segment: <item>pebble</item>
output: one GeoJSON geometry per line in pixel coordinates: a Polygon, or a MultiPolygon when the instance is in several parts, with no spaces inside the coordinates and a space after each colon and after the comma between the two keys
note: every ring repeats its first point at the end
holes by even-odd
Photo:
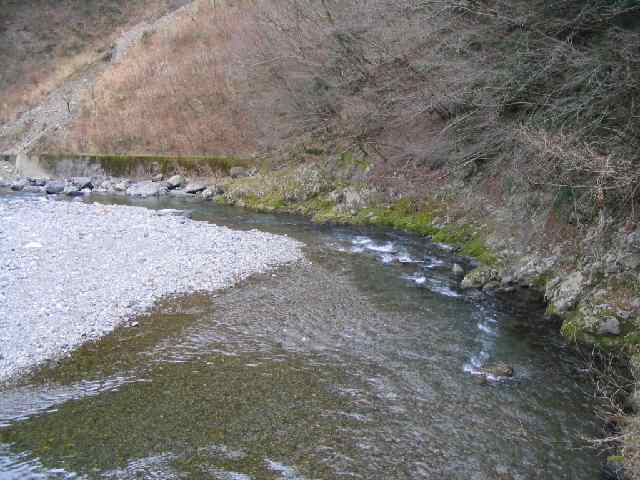
{"type": "Polygon", "coordinates": [[[302,258],[301,243],[286,237],[258,231],[238,231],[173,215],[163,215],[145,208],[129,206],[112,206],[55,200],[51,197],[30,197],[0,196],[0,299],[0,383],[48,360],[59,358],[83,343],[109,333],[118,325],[132,322],[137,315],[149,310],[156,302],[166,296],[213,291],[231,286],[253,274],[262,273],[302,258]]]}

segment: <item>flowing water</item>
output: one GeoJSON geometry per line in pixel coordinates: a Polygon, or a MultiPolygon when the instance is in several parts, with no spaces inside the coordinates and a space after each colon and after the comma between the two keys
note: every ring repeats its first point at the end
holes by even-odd
{"type": "Polygon", "coordinates": [[[46,366],[16,385],[0,388],[0,478],[223,479],[597,479],[600,463],[586,441],[597,434],[588,382],[579,375],[580,362],[543,318],[535,304],[509,302],[460,291],[451,269],[453,262],[472,267],[445,247],[408,235],[313,225],[301,218],[251,213],[233,208],[175,200],[145,200],[93,197],[91,201],[140,204],[153,208],[184,208],[194,210],[194,219],[245,229],[254,228],[290,235],[306,243],[306,262],[254,278],[226,291],[167,299],[148,314],[99,341],[87,345],[56,365],[46,366]],[[514,379],[483,382],[476,375],[480,367],[501,361],[514,366],[514,379]]]}

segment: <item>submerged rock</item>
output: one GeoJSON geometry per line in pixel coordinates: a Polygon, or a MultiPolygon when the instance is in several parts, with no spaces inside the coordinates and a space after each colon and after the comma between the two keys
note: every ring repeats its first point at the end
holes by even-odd
{"type": "Polygon", "coordinates": [[[187,210],[169,209],[162,209],[155,212],[159,216],[175,216],[179,217],[192,218],[192,211],[187,210]]]}
{"type": "Polygon", "coordinates": [[[80,190],[88,188],[92,189],[93,187],[92,179],[88,177],[75,177],[71,179],[71,184],[75,186],[80,190]]]}

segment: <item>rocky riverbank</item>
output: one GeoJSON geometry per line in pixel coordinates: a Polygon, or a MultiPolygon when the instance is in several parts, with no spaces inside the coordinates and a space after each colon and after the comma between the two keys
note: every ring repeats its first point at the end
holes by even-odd
{"type": "MultiPolygon", "coordinates": [[[[234,168],[226,178],[190,179],[177,175],[166,179],[161,175],[142,181],[119,178],[69,178],[61,181],[27,178],[4,181],[5,188],[52,194],[80,195],[92,192],[143,197],[152,196],[173,196],[213,201],[263,211],[277,211],[307,215],[315,221],[381,226],[427,235],[437,242],[450,245],[463,255],[476,258],[481,265],[466,275],[461,283],[463,288],[479,289],[490,294],[511,295],[534,295],[547,303],[548,318],[558,320],[562,326],[561,331],[570,343],[586,345],[628,360],[634,375],[640,364],[640,286],[640,235],[633,224],[606,217],[579,231],[569,225],[549,224],[547,211],[518,209],[524,196],[516,196],[499,204],[473,186],[447,185],[424,196],[416,195],[409,187],[381,188],[370,182],[369,164],[348,154],[322,156],[273,168],[234,168]]],[[[640,410],[635,386],[629,384],[616,393],[617,410],[611,409],[610,418],[640,410]]],[[[628,429],[636,422],[626,421],[614,425],[616,433],[625,422],[625,434],[633,436],[639,429],[628,429]]],[[[544,191],[536,201],[529,192],[526,201],[544,205],[544,191]]],[[[626,463],[633,456],[631,443],[627,442],[626,463]]],[[[613,456],[619,465],[621,456],[613,456]]]]}
{"type": "Polygon", "coordinates": [[[231,286],[250,275],[270,270],[301,258],[300,243],[285,237],[254,231],[242,232],[188,219],[174,211],[152,211],[144,208],[55,201],[49,198],[25,198],[8,196],[0,199],[0,268],[0,382],[45,361],[62,356],[78,345],[106,334],[146,310],[163,297],[200,291],[207,292],[231,286]]]}

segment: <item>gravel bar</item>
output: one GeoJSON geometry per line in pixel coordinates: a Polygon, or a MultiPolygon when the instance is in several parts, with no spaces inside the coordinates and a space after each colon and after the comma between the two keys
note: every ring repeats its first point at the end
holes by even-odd
{"type": "Polygon", "coordinates": [[[302,258],[301,243],[286,237],[257,231],[237,231],[204,222],[193,221],[170,211],[156,211],[132,206],[110,206],[34,198],[0,197],[0,383],[45,361],[63,356],[82,343],[109,333],[117,326],[152,307],[159,299],[170,295],[209,291],[228,287],[253,274],[264,272],[302,258]]]}

